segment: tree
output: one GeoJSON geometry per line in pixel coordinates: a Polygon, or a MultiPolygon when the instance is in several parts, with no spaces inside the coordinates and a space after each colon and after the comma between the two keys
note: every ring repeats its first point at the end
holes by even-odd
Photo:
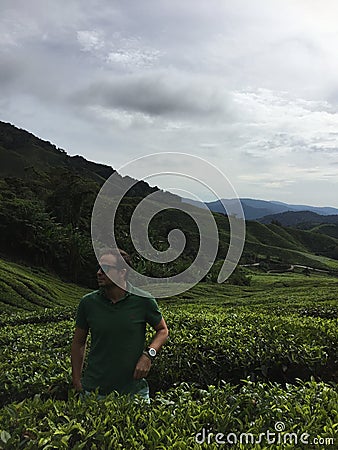
{"type": "Polygon", "coordinates": [[[64,225],[70,225],[89,231],[90,217],[92,207],[99,189],[99,185],[93,181],[83,178],[71,171],[64,169],[59,169],[51,174],[50,179],[50,193],[46,201],[46,207],[48,211],[52,213],[56,220],[64,225]]]}

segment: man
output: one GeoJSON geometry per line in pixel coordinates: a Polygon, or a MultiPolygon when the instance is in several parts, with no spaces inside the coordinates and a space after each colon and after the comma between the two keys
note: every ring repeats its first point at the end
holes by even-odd
{"type": "Polygon", "coordinates": [[[150,294],[134,287],[127,281],[131,260],[127,253],[120,249],[104,250],[99,261],[100,266],[97,275],[99,290],[95,291],[84,296],[79,303],[76,320],[76,325],[71,352],[73,385],[76,390],[88,392],[99,389],[99,394],[103,396],[113,391],[117,391],[123,394],[139,394],[149,402],[149,387],[145,378],[148,374],[153,360],[168,337],[168,329],[155,300],[150,294]],[[146,322],[157,332],[149,346],[145,349],[145,338],[146,322]],[[86,346],[89,329],[91,333],[91,344],[87,366],[81,379],[86,346]]]}

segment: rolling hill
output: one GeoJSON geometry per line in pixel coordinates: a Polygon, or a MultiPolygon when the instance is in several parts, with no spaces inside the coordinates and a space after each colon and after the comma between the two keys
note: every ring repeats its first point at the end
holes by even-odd
{"type": "Polygon", "coordinates": [[[77,306],[79,300],[88,290],[71,283],[66,283],[56,276],[43,269],[20,265],[0,258],[0,313],[8,312],[23,311],[31,312],[43,311],[45,308],[77,306]]]}
{"type": "Polygon", "coordinates": [[[337,252],[338,248],[338,239],[312,231],[303,230],[299,230],[290,227],[286,228],[273,224],[265,225],[255,221],[247,221],[247,231],[245,249],[245,255],[253,254],[259,255],[263,258],[268,256],[285,263],[292,264],[300,264],[320,269],[327,269],[338,270],[337,252]]]}
{"type": "Polygon", "coordinates": [[[288,211],[283,213],[268,215],[258,219],[257,220],[262,223],[267,224],[275,221],[279,223],[284,226],[298,227],[304,229],[310,229],[319,224],[334,224],[338,225],[338,214],[332,215],[321,215],[317,213],[310,211],[298,211],[296,212],[288,211]]]}
{"type": "Polygon", "coordinates": [[[293,227],[298,229],[307,230],[315,233],[319,233],[337,239],[338,237],[338,215],[322,215],[309,211],[305,211],[293,212],[289,211],[283,213],[266,216],[258,220],[260,223],[265,224],[273,223],[278,224],[284,227],[293,227]]]}

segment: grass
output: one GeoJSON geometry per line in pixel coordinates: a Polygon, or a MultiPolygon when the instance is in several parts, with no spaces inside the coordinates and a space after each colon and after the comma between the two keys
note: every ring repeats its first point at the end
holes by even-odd
{"type": "MultiPolygon", "coordinates": [[[[329,268],[332,269],[337,270],[338,268],[338,260],[333,259],[318,255],[311,254],[311,259],[312,259],[317,262],[317,261],[323,264],[329,268]]],[[[309,255],[310,254],[304,253],[303,254],[308,257],[309,255]]]]}

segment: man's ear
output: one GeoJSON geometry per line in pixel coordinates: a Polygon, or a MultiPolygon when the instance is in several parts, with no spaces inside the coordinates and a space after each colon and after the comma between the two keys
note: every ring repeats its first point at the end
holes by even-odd
{"type": "Polygon", "coordinates": [[[124,275],[124,279],[126,279],[127,271],[127,270],[128,269],[124,268],[120,270],[123,271],[124,275]]]}

